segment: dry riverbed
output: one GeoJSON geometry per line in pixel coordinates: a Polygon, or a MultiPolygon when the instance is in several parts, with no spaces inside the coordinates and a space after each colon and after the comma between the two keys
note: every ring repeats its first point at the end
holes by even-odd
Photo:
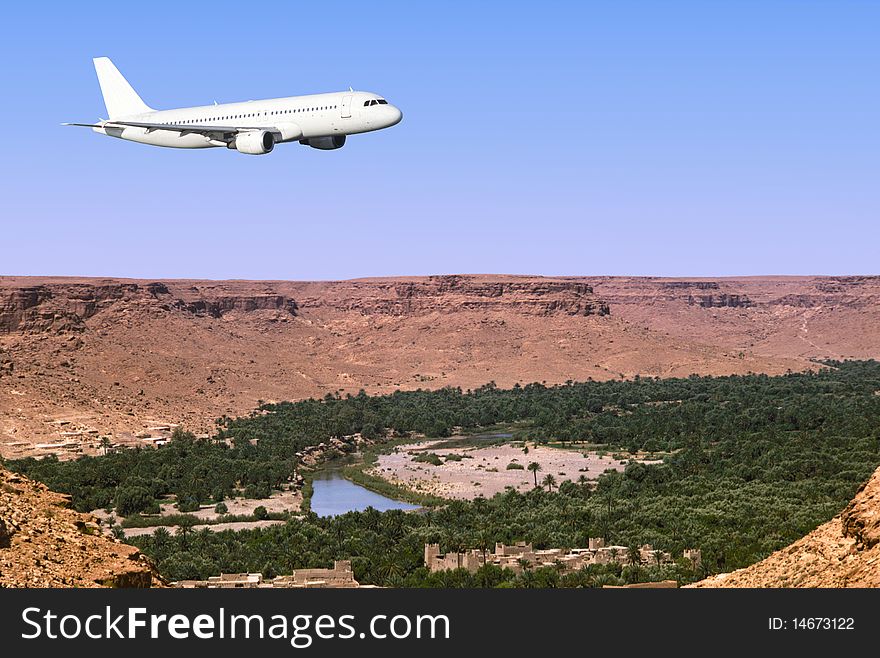
{"type": "Polygon", "coordinates": [[[547,474],[552,474],[558,484],[565,480],[577,481],[581,475],[593,480],[608,469],[623,471],[627,462],[594,453],[540,446],[530,447],[527,455],[520,447],[507,444],[482,447],[448,448],[434,448],[443,441],[430,441],[399,446],[394,453],[379,456],[375,467],[369,471],[370,474],[421,493],[456,499],[472,499],[481,495],[488,498],[510,487],[522,491],[534,488],[534,475],[526,469],[529,463],[536,462],[542,467],[537,476],[539,484],[547,474]],[[426,453],[433,453],[444,459],[449,453],[464,457],[459,461],[446,461],[440,466],[414,461],[414,457],[426,453]],[[509,463],[522,464],[523,470],[507,470],[509,463]]]}

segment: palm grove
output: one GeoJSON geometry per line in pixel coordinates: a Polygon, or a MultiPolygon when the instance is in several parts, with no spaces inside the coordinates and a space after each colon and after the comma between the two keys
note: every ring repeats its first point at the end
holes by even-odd
{"type": "Polygon", "coordinates": [[[515,439],[657,454],[662,464],[630,463],[623,473],[608,471],[593,482],[561,482],[542,476],[538,462],[528,464],[537,486],[526,494],[510,490],[488,499],[449,502],[416,514],[368,511],[324,519],[309,513],[268,528],[231,532],[192,532],[186,524],[175,535],[165,530],[129,540],[151,556],[169,579],[202,578],[221,572],[261,571],[270,576],[305,567],[329,566],[334,559],[352,558],[356,577],[363,583],[405,586],[589,586],[672,577],[684,581],[749,565],[810,531],[839,512],[880,461],[880,365],[876,361],[828,362],[820,371],[773,377],[761,375],[573,383],[549,387],[537,384],[502,390],[490,384],[470,392],[452,388],[374,396],[364,394],[263,405],[249,417],[220,419],[215,437],[201,441],[182,431],[164,448],[136,450],[70,462],[26,459],[6,464],[71,496],[80,511],[109,506],[135,517],[155,510],[158,499],[173,497],[182,511],[236,496],[262,498],[289,482],[297,467],[296,452],[329,439],[357,434],[375,440],[416,435],[439,437],[497,427],[509,428],[515,439]],[[645,542],[678,556],[688,545],[702,548],[703,566],[698,574],[687,565],[591,566],[578,573],[562,575],[550,568],[528,570],[518,576],[489,565],[473,575],[462,571],[431,574],[422,566],[423,544],[437,541],[448,550],[493,547],[495,542],[532,541],[536,547],[582,547],[592,535],[633,548],[645,542]]]}

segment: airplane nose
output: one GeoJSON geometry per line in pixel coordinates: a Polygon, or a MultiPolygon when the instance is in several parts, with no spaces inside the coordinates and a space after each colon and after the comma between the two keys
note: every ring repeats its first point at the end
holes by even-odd
{"type": "Polygon", "coordinates": [[[391,111],[391,126],[395,125],[402,120],[402,113],[400,109],[395,106],[390,106],[389,108],[391,111]]]}

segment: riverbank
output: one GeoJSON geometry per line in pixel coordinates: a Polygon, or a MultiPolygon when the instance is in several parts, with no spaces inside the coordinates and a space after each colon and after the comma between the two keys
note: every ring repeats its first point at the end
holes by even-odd
{"type": "Polygon", "coordinates": [[[381,512],[393,510],[412,511],[419,509],[418,505],[402,501],[374,492],[347,479],[336,469],[319,472],[313,480],[314,492],[311,503],[313,513],[321,517],[331,517],[338,516],[351,512],[360,512],[371,509],[381,512]]]}
{"type": "Polygon", "coordinates": [[[314,511],[315,480],[322,479],[326,473],[337,472],[343,479],[376,495],[395,501],[421,507],[431,507],[445,504],[449,501],[441,497],[424,494],[406,487],[393,484],[368,472],[376,466],[379,455],[396,450],[398,446],[413,441],[410,438],[391,440],[365,447],[360,452],[348,454],[340,458],[324,462],[314,470],[303,472],[302,499],[300,509],[306,513],[314,511]]]}

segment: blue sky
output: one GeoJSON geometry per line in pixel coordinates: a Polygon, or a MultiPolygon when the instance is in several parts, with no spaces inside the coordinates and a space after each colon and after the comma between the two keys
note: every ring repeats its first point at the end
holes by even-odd
{"type": "Polygon", "coordinates": [[[1,118],[6,128],[2,153],[2,274],[275,279],[332,279],[365,276],[478,272],[583,275],[879,274],[880,119],[880,4],[872,1],[810,0],[535,2],[282,2],[234,3],[217,0],[206,4],[152,2],[108,6],[18,3],[4,8],[4,38],[0,43],[1,118]],[[90,58],[110,56],[149,105],[160,108],[331,91],[352,86],[381,93],[404,111],[404,122],[387,131],[352,137],[342,150],[326,152],[288,144],[261,158],[223,150],[183,151],[137,145],[58,125],[64,121],[90,121],[106,115],[90,58]]]}

